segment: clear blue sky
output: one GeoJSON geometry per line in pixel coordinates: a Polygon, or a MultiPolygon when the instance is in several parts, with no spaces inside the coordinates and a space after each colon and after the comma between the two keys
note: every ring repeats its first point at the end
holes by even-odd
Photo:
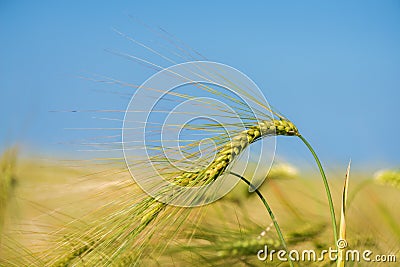
{"type": "MultiPolygon", "coordinates": [[[[124,109],[130,100],[114,93],[124,89],[92,82],[77,78],[81,74],[90,76],[94,73],[111,76],[125,81],[142,83],[151,72],[141,66],[104,51],[110,49],[146,57],[146,52],[113,32],[113,27],[151,45],[152,32],[130,19],[131,15],[150,25],[162,27],[212,60],[228,64],[244,72],[255,81],[264,92],[270,103],[295,122],[303,133],[314,145],[324,161],[345,166],[350,156],[355,164],[384,167],[400,167],[399,123],[400,105],[400,1],[261,1],[245,4],[232,1],[114,1],[21,1],[1,0],[0,6],[0,150],[19,142],[23,148],[41,153],[70,153],[78,148],[57,143],[84,140],[94,133],[64,130],[71,127],[120,126],[117,122],[93,121],[88,113],[55,113],[51,110],[124,109]]],[[[293,140],[279,139],[278,151],[286,157],[303,154],[303,148],[293,140]]]]}

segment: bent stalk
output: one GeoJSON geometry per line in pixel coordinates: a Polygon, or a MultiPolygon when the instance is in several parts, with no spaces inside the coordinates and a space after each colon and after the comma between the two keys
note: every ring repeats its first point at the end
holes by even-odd
{"type": "MultiPolygon", "coordinates": [[[[270,216],[282,244],[287,253],[288,253],[288,249],[284,238],[282,232],[276,219],[268,203],[264,197],[258,189],[249,181],[247,179],[240,175],[236,173],[232,172],[229,173],[239,178],[252,188],[251,189],[258,195],[268,212],[270,216]]],[[[291,267],[293,267],[294,266],[292,261],[290,257],[288,257],[288,260],[291,267]]]]}

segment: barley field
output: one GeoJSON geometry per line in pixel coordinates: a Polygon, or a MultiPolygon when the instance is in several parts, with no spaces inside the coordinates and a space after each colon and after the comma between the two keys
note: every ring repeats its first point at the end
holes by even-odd
{"type": "MultiPolygon", "coordinates": [[[[68,242],[68,234],[79,234],[88,224],[92,227],[103,227],[108,231],[121,231],[113,227],[113,220],[103,221],[111,214],[129,212],[129,206],[134,204],[140,192],[123,165],[112,163],[113,167],[92,168],[81,164],[62,161],[37,161],[30,159],[18,159],[15,153],[8,152],[3,155],[1,163],[2,169],[1,178],[2,194],[1,217],[2,221],[1,266],[92,266],[84,256],[90,252],[90,244],[76,244],[68,242]]],[[[192,213],[183,221],[168,221],[164,228],[152,233],[153,237],[142,251],[141,260],[138,264],[135,257],[138,248],[132,247],[111,262],[110,266],[130,266],[134,264],[142,266],[285,266],[274,261],[259,261],[256,253],[267,245],[269,249],[282,249],[282,245],[265,210],[254,193],[249,193],[247,185],[241,184],[221,200],[202,208],[200,213],[192,213]]],[[[316,170],[306,170],[283,163],[275,163],[260,191],[265,195],[279,220],[289,249],[313,249],[317,252],[334,246],[323,188],[316,170]]],[[[398,211],[399,191],[389,183],[382,183],[380,178],[367,173],[352,173],[349,192],[347,223],[348,244],[351,249],[370,250],[375,254],[399,256],[400,231],[399,226],[400,215],[398,211]]],[[[333,173],[330,181],[335,203],[340,203],[340,194],[343,181],[341,171],[333,173]]],[[[300,262],[304,266],[337,266],[326,258],[323,262],[300,262]]],[[[396,266],[396,263],[369,263],[348,263],[348,266],[396,266]]],[[[100,258],[110,255],[95,255],[100,258]]],[[[128,222],[129,214],[125,213],[128,222]]]]}

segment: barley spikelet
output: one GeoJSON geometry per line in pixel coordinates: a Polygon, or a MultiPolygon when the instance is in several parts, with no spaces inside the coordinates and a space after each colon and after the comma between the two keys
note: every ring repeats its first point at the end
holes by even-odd
{"type": "MultiPolygon", "coordinates": [[[[174,177],[174,184],[185,187],[189,187],[209,184],[223,174],[229,165],[235,158],[239,156],[242,151],[249,145],[264,137],[268,136],[277,135],[294,136],[299,134],[297,129],[289,120],[274,120],[270,121],[263,121],[238,134],[229,142],[222,147],[222,149],[217,152],[215,159],[207,168],[196,172],[184,172],[176,177],[174,177]]],[[[140,225],[135,229],[138,234],[141,231],[164,210],[167,205],[154,199],[149,198],[144,201],[151,203],[147,209],[143,210],[143,216],[140,225]]]]}
{"type": "MultiPolygon", "coordinates": [[[[253,126],[237,135],[229,142],[222,147],[216,154],[216,158],[207,168],[194,172],[185,172],[173,178],[173,183],[183,187],[191,187],[209,184],[223,174],[227,168],[240,153],[249,145],[266,136],[278,135],[293,136],[299,134],[297,128],[289,120],[274,120],[261,122],[257,125],[253,126]]],[[[163,209],[165,205],[159,202],[156,203],[156,199],[152,200],[148,199],[146,201],[155,202],[150,205],[148,209],[144,210],[144,215],[142,219],[140,229],[150,223],[163,209]]]]}
{"type": "Polygon", "coordinates": [[[261,121],[258,125],[250,127],[249,129],[242,132],[233,138],[229,143],[225,144],[221,150],[216,155],[216,159],[210,164],[208,168],[202,170],[195,173],[192,172],[183,174],[175,178],[175,183],[181,186],[195,186],[198,181],[202,181],[206,184],[214,180],[223,173],[231,162],[250,144],[266,136],[278,135],[293,136],[299,134],[297,129],[292,122],[285,120],[274,120],[270,121],[261,121]]]}
{"type": "MultiPolygon", "coordinates": [[[[274,120],[261,122],[257,125],[253,126],[237,135],[229,142],[222,147],[216,154],[215,160],[206,168],[196,172],[185,172],[173,178],[173,183],[183,187],[192,187],[206,185],[212,182],[222,175],[233,160],[249,145],[266,136],[278,135],[293,136],[299,134],[297,129],[289,120],[274,120]]],[[[142,216],[141,222],[135,230],[135,234],[141,231],[164,210],[167,205],[157,201],[157,198],[152,198],[150,197],[144,200],[145,203],[149,203],[147,207],[140,212],[140,216],[142,216]]],[[[163,194],[162,189],[159,194],[163,194]]]]}

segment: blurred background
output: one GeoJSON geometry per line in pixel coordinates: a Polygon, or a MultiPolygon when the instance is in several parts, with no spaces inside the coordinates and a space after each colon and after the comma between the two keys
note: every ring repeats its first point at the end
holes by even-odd
{"type": "MultiPolygon", "coordinates": [[[[353,168],[374,171],[378,169],[398,167],[400,159],[398,135],[400,128],[399,120],[400,52],[400,1],[394,1],[260,1],[250,4],[241,4],[230,1],[204,1],[198,2],[166,1],[115,1],[107,4],[103,1],[15,1],[1,0],[0,6],[0,151],[17,144],[22,155],[46,158],[84,158],[89,155],[79,150],[79,144],[99,133],[91,130],[76,130],[76,128],[114,127],[117,136],[122,122],[99,120],[92,117],[101,117],[98,112],[85,112],[96,110],[125,110],[133,90],[113,85],[91,81],[81,77],[95,77],[101,75],[136,84],[144,82],[154,71],[111,52],[116,51],[145,58],[163,66],[171,65],[118,34],[116,30],[128,35],[154,48],[160,40],[156,33],[166,31],[208,59],[227,64],[243,72],[256,82],[271,104],[293,121],[314,146],[325,164],[331,167],[340,166],[344,170],[350,157],[353,162],[353,168]]],[[[292,162],[313,164],[312,159],[304,147],[296,140],[281,138],[278,142],[277,155],[292,162]]],[[[114,118],[123,119],[123,113],[116,113],[114,118]]]]}
{"type": "MultiPolygon", "coordinates": [[[[115,266],[127,266],[137,262],[142,255],[146,266],[264,266],[254,254],[266,244],[275,249],[282,248],[264,208],[243,182],[222,199],[204,209],[182,209],[170,207],[142,232],[143,220],[158,213],[147,201],[148,197],[134,182],[126,167],[121,148],[121,128],[125,110],[136,88],[157,71],[151,66],[140,62],[140,58],[164,68],[173,65],[165,57],[177,63],[196,59],[220,62],[240,70],[256,83],[272,106],[293,121],[317,152],[326,170],[338,219],[342,197],[343,181],[348,163],[352,159],[346,219],[347,239],[352,248],[372,250],[376,254],[400,256],[399,198],[400,180],[400,146],[398,142],[400,105],[400,1],[259,1],[240,3],[233,1],[22,1],[0,0],[0,266],[99,266],[115,257],[115,266]],[[147,247],[143,244],[152,234],[147,247]]],[[[274,210],[290,248],[326,249],[333,244],[328,203],[316,164],[307,148],[298,138],[278,137],[275,162],[260,189],[274,210]]],[[[256,177],[250,168],[245,177],[256,177]]],[[[337,264],[327,261],[325,267],[337,264]]]]}

